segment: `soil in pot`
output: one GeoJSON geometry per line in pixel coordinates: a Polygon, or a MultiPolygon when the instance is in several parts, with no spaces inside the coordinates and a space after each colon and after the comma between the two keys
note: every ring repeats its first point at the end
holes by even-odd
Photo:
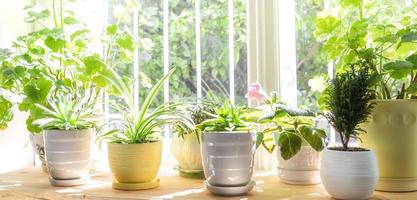
{"type": "Polygon", "coordinates": [[[162,154],[162,140],[157,142],[137,144],[126,144],[108,143],[108,152],[109,166],[114,178],[112,187],[115,189],[124,190],[140,190],[154,188],[159,186],[159,180],[157,176],[160,167],[162,154]]]}

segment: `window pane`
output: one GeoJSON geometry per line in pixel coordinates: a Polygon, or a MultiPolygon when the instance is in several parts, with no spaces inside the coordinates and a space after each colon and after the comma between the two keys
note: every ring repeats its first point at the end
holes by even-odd
{"type": "Polygon", "coordinates": [[[327,64],[325,54],[323,50],[321,50],[321,43],[316,40],[314,36],[314,19],[317,13],[323,9],[324,5],[324,0],[295,0],[296,18],[296,36],[297,78],[298,98],[299,106],[317,111],[318,109],[317,101],[319,93],[318,90],[321,89],[321,85],[323,82],[323,75],[327,74],[327,64]]]}
{"type": "Polygon", "coordinates": [[[234,0],[234,37],[235,67],[234,71],[235,77],[235,102],[240,105],[247,105],[247,99],[244,97],[247,91],[247,76],[248,78],[247,71],[247,37],[246,32],[247,28],[246,17],[246,6],[247,0],[234,0]]]}
{"type": "Polygon", "coordinates": [[[203,86],[207,85],[203,91],[203,95],[207,94],[207,89],[211,89],[217,96],[228,96],[229,90],[229,73],[228,36],[228,2],[224,0],[206,0],[201,2],[201,16],[202,20],[201,25],[201,42],[202,64],[202,74],[203,86]]]}

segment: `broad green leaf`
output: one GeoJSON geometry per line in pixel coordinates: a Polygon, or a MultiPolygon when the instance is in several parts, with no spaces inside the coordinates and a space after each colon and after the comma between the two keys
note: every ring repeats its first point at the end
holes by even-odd
{"type": "Polygon", "coordinates": [[[64,18],[64,23],[67,24],[71,25],[73,24],[77,24],[81,22],[77,19],[71,16],[68,16],[64,18]]]}
{"type": "Polygon", "coordinates": [[[281,156],[284,160],[287,160],[291,158],[299,152],[301,148],[302,144],[302,139],[296,134],[292,132],[286,131],[282,131],[279,136],[278,143],[280,148],[281,156]]]}
{"type": "Polygon", "coordinates": [[[306,142],[314,149],[317,151],[319,151],[323,150],[324,147],[323,140],[326,136],[326,134],[324,130],[318,129],[313,128],[309,126],[300,126],[298,129],[298,130],[301,134],[306,142]]]}
{"type": "Polygon", "coordinates": [[[264,137],[264,133],[262,132],[258,132],[256,136],[256,148],[257,148],[262,144],[264,137]]]}
{"type": "Polygon", "coordinates": [[[135,50],[135,43],[133,38],[130,34],[124,33],[126,34],[123,34],[119,37],[116,39],[116,43],[122,48],[128,50],[132,52],[135,50]]]}
{"type": "Polygon", "coordinates": [[[413,63],[406,61],[395,61],[387,63],[383,66],[384,71],[385,70],[412,70],[413,68],[413,63]]]}
{"type": "Polygon", "coordinates": [[[412,42],[417,40],[417,33],[413,32],[408,32],[408,33],[402,36],[401,38],[401,42],[412,42]]]}
{"type": "Polygon", "coordinates": [[[413,54],[409,56],[406,58],[406,62],[407,61],[413,64],[413,68],[416,68],[417,70],[417,54],[413,54]]]}
{"type": "Polygon", "coordinates": [[[342,0],[341,3],[342,7],[347,7],[351,6],[358,7],[362,6],[363,2],[363,0],[342,0]]]}
{"type": "Polygon", "coordinates": [[[112,24],[108,26],[107,25],[106,32],[107,34],[112,36],[115,35],[118,29],[118,28],[117,24],[112,24]]]}
{"type": "Polygon", "coordinates": [[[322,37],[333,32],[341,25],[341,21],[337,18],[328,14],[322,14],[324,15],[319,15],[315,18],[315,22],[316,30],[314,34],[317,36],[315,37],[322,37]]]}
{"type": "Polygon", "coordinates": [[[51,37],[53,36],[48,36],[45,40],[45,42],[44,40],[46,46],[50,48],[52,50],[56,52],[60,50],[65,47],[66,43],[67,42],[63,39],[57,38],[51,37]]]}

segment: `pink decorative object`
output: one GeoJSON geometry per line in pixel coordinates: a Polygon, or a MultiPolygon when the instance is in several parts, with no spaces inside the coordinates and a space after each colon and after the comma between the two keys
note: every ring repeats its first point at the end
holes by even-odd
{"type": "Polygon", "coordinates": [[[254,83],[253,83],[249,86],[247,94],[245,96],[246,98],[256,100],[258,102],[264,102],[265,99],[269,98],[267,94],[262,88],[261,84],[257,82],[256,82],[254,83]]]}

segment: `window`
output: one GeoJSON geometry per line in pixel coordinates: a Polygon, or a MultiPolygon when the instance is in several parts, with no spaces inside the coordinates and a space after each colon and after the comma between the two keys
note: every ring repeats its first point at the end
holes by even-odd
{"type": "MultiPolygon", "coordinates": [[[[116,59],[124,57],[115,67],[120,74],[128,76],[134,80],[135,100],[138,105],[143,101],[150,87],[174,66],[178,69],[164,86],[163,90],[156,99],[155,105],[170,100],[193,97],[204,97],[208,89],[214,90],[215,94],[228,96],[240,105],[246,105],[247,101],[244,96],[247,89],[247,56],[246,33],[246,0],[154,0],[104,0],[105,13],[104,18],[105,24],[118,24],[121,28],[130,33],[137,41],[136,50],[133,55],[116,55],[116,59]]],[[[116,110],[106,107],[106,113],[113,118],[121,117],[116,110]]],[[[169,138],[173,136],[167,128],[163,137],[169,138]]],[[[166,154],[168,154],[170,142],[166,140],[166,154]]],[[[107,97],[108,101],[117,101],[116,97],[107,97]]]]}

